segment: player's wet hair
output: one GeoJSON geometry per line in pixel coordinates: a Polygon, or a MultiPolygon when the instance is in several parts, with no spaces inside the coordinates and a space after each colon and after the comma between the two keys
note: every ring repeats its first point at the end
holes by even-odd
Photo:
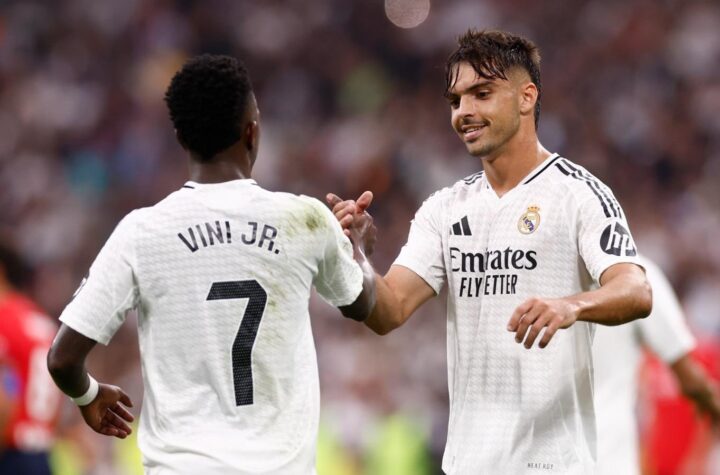
{"type": "Polygon", "coordinates": [[[540,113],[540,97],[541,93],[540,66],[541,57],[538,47],[528,39],[501,31],[482,31],[470,29],[458,39],[458,47],[447,60],[445,73],[446,81],[445,93],[447,94],[457,80],[458,71],[455,66],[463,62],[469,63],[480,77],[490,80],[497,79],[507,80],[507,72],[514,67],[519,67],[525,69],[538,90],[538,97],[534,111],[535,125],[537,129],[540,113]]]}
{"type": "Polygon", "coordinates": [[[171,119],[181,143],[202,160],[209,160],[218,153],[228,148],[241,138],[242,119],[251,97],[252,87],[247,70],[241,62],[234,58],[227,56],[206,54],[189,59],[172,79],[165,96],[171,119]]]}

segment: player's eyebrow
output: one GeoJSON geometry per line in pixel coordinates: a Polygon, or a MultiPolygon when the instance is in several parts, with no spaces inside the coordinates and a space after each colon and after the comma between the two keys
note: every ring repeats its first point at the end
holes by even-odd
{"type": "Polygon", "coordinates": [[[479,89],[486,88],[490,88],[494,86],[494,81],[488,80],[483,79],[473,84],[465,89],[461,91],[447,91],[444,95],[448,100],[452,100],[457,99],[460,95],[469,94],[473,93],[479,89]]]}

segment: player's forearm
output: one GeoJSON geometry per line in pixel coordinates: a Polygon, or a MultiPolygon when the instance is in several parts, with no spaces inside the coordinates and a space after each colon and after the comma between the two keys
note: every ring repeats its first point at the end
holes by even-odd
{"type": "Polygon", "coordinates": [[[89,376],[85,367],[85,360],[88,353],[94,346],[96,342],[76,332],[65,325],[62,325],[51,347],[47,357],[47,363],[48,369],[57,386],[68,396],[75,397],[83,395],[87,390],[90,383],[89,376]]]}
{"type": "Polygon", "coordinates": [[[378,274],[375,274],[376,292],[376,302],[372,312],[364,323],[377,334],[384,335],[395,329],[403,324],[407,318],[403,311],[402,303],[384,278],[378,274]]]}
{"type": "Polygon", "coordinates": [[[356,254],[355,259],[361,267],[363,274],[363,285],[361,293],[353,303],[347,306],[340,307],[341,313],[347,318],[362,322],[367,320],[375,305],[376,299],[376,294],[375,271],[367,260],[364,255],[360,256],[356,254]]]}
{"type": "Polygon", "coordinates": [[[582,293],[568,298],[571,303],[576,306],[578,316],[577,320],[597,323],[607,325],[620,325],[649,315],[652,308],[652,291],[642,272],[636,273],[619,274],[606,282],[597,290],[582,293]]]}
{"type": "Polygon", "coordinates": [[[702,367],[692,359],[690,355],[686,354],[671,365],[671,368],[677,379],[684,395],[695,403],[700,410],[709,414],[716,423],[720,420],[720,396],[717,384],[710,380],[710,379],[702,367]]]}
{"type": "Polygon", "coordinates": [[[62,364],[55,360],[48,358],[48,369],[53,379],[62,392],[71,397],[78,397],[86,392],[90,383],[88,374],[84,364],[62,364]]]}

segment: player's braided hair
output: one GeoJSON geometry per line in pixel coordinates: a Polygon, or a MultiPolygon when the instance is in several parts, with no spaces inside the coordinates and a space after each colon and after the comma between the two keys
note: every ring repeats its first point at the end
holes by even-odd
{"type": "Polygon", "coordinates": [[[242,63],[236,59],[228,56],[206,54],[189,59],[180,71],[175,74],[165,94],[165,100],[168,107],[171,119],[181,142],[191,151],[204,160],[208,160],[241,139],[241,124],[252,90],[251,83],[246,69],[242,63]]]}
{"type": "Polygon", "coordinates": [[[458,39],[458,47],[450,56],[447,61],[445,75],[446,80],[445,93],[449,92],[457,79],[458,70],[454,66],[462,62],[466,62],[470,64],[479,76],[489,80],[496,79],[507,79],[507,71],[514,67],[520,67],[526,70],[538,90],[538,98],[534,111],[535,125],[537,129],[540,113],[540,98],[541,92],[540,69],[540,53],[538,47],[531,41],[523,37],[500,31],[482,31],[470,29],[458,39]]]}

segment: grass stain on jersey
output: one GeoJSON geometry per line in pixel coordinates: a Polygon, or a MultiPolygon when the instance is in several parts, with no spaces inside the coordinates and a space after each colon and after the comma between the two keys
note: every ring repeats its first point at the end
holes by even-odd
{"type": "Polygon", "coordinates": [[[320,228],[322,224],[323,218],[320,214],[319,211],[314,208],[306,213],[304,221],[306,226],[309,231],[313,232],[320,228]]]}

